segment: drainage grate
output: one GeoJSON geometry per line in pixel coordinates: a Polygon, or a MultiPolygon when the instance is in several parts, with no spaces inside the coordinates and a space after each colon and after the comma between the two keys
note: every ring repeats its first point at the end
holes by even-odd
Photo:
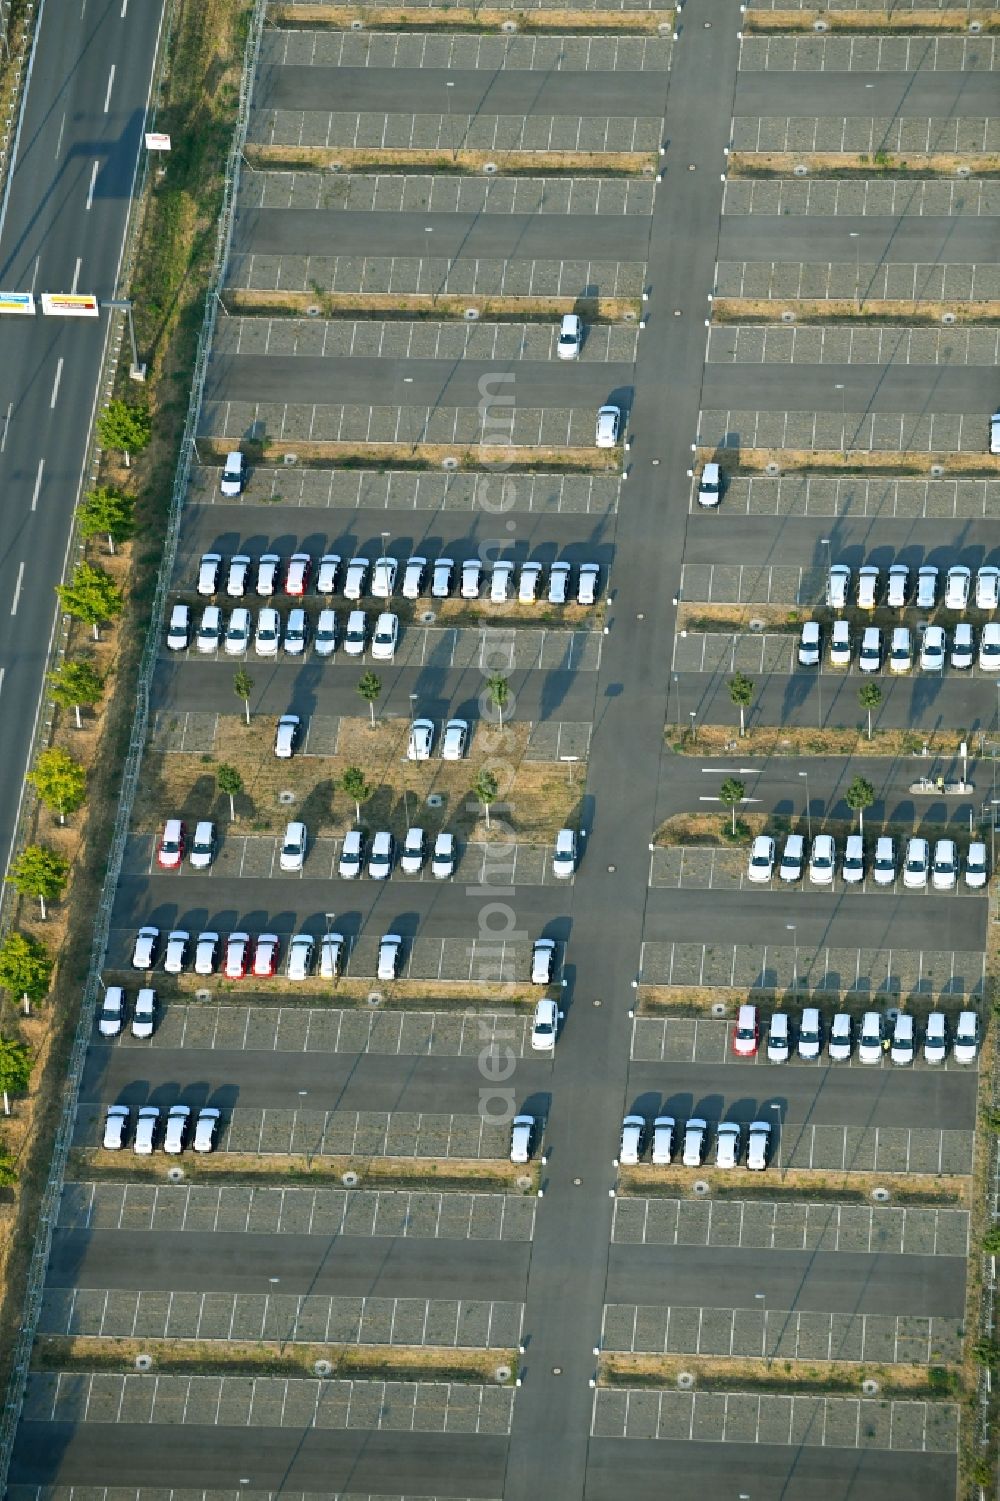
{"type": "Polygon", "coordinates": [[[790,309],[782,310],[781,317],[782,322],[789,323],[795,321],[796,315],[794,311],[790,309]]]}
{"type": "Polygon", "coordinates": [[[807,165],[801,163],[795,165],[793,168],[793,175],[800,177],[808,175],[809,169],[807,165]]]}
{"type": "Polygon", "coordinates": [[[342,1184],[346,1187],[351,1188],[357,1186],[359,1179],[357,1172],[348,1170],[341,1175],[342,1184]]]}

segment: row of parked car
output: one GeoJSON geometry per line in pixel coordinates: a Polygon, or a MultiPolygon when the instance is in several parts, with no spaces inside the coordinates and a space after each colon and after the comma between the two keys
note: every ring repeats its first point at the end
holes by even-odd
{"type": "MultiPolygon", "coordinates": [[[[179,1155],[189,1144],[195,1152],[207,1153],[214,1150],[221,1119],[221,1111],[214,1107],[203,1107],[195,1115],[191,1108],[183,1105],[174,1105],[164,1113],[158,1107],[146,1106],[137,1109],[132,1148],[137,1155],[150,1155],[159,1145],[166,1154],[179,1155]]],[[[107,1107],[102,1145],[107,1150],[115,1151],[125,1149],[132,1128],[130,1108],[119,1103],[107,1107]]]]}
{"type": "MultiPolygon", "coordinates": [[[[167,974],[180,974],[190,967],[196,975],[209,976],[218,972],[226,979],[269,978],[277,975],[283,939],[276,933],[251,934],[243,931],[232,931],[224,940],[218,932],[202,931],[193,939],[189,930],[170,930],[163,939],[158,927],[144,924],[138,931],[132,948],[131,967],[147,973],[157,965],[162,950],[162,968],[167,974]]],[[[318,938],[304,932],[289,939],[285,970],[288,979],[303,980],[315,971],[318,949],[320,977],[335,978],[339,973],[346,942],[344,934],[329,932],[318,938]]],[[[556,941],[542,937],[533,943],[530,974],[532,984],[547,985],[553,981],[556,965],[556,941]]],[[[392,933],[381,939],[376,977],[386,980],[397,978],[403,951],[403,937],[392,933]]],[[[151,998],[155,1016],[155,991],[140,991],[151,998]]],[[[134,1035],[152,1036],[152,1023],[148,1032],[134,1035]]]]}
{"type": "MultiPolygon", "coordinates": [[[[600,565],[591,562],[575,565],[563,560],[546,565],[529,559],[518,567],[511,559],[499,559],[488,565],[476,557],[459,563],[446,556],[432,561],[422,556],[411,556],[403,565],[392,556],[350,558],[344,567],[342,556],[330,552],[319,557],[313,587],[318,596],[333,596],[340,585],[345,600],[359,602],[368,593],[373,599],[390,599],[399,583],[401,597],[414,601],[427,594],[436,599],[450,598],[457,584],[462,599],[479,600],[486,585],[489,602],[501,604],[515,598],[525,604],[543,598],[541,586],[548,567],[548,585],[544,596],[549,604],[567,604],[573,599],[572,570],[577,567],[575,603],[591,606],[596,602],[600,581],[600,565]]],[[[255,561],[247,554],[236,554],[226,562],[221,553],[207,552],[200,559],[196,587],[198,594],[209,599],[223,591],[228,598],[239,599],[252,592],[265,599],[281,592],[290,597],[306,596],[313,578],[313,556],[303,552],[293,553],[285,563],[278,553],[265,553],[255,561]]]]}
{"type": "MultiPolygon", "coordinates": [[[[954,839],[938,839],[932,849],[929,840],[916,835],[906,841],[902,870],[903,887],[914,889],[926,888],[929,881],[934,890],[954,890],[961,872],[965,885],[975,890],[986,886],[988,878],[987,846],[981,841],[970,842],[963,862],[954,839]]],[[[751,883],[767,883],[773,879],[776,867],[779,880],[790,883],[798,882],[806,870],[810,884],[831,885],[838,870],[838,854],[835,839],[826,833],[813,837],[806,866],[806,839],[800,834],[789,834],[785,839],[779,862],[775,838],[765,833],[754,838],[748,859],[747,878],[751,883]]],[[[870,863],[862,834],[847,836],[839,863],[839,875],[846,884],[860,884],[869,872],[874,884],[889,886],[896,882],[899,866],[898,842],[890,835],[878,836],[870,863]]]]}
{"type": "MultiPolygon", "coordinates": [[[[921,609],[932,609],[938,604],[940,569],[933,565],[924,565],[917,568],[915,589],[911,589],[909,565],[895,562],[887,571],[884,601],[888,608],[902,608],[911,603],[921,609]]],[[[962,611],[968,607],[972,585],[972,570],[965,565],[954,565],[947,570],[943,598],[944,609],[962,611]]],[[[1000,566],[985,565],[977,569],[974,596],[976,608],[985,611],[1000,609],[1000,566]]],[[[840,563],[830,566],[826,587],[826,603],[830,608],[842,610],[850,606],[853,575],[849,565],[840,563]]],[[[875,565],[865,565],[858,569],[855,597],[857,608],[873,610],[882,602],[881,570],[875,565]]]]}
{"type": "MultiPolygon", "coordinates": [[[[682,1142],[681,1162],[684,1167],[699,1167],[706,1161],[710,1126],[705,1118],[689,1117],[681,1133],[674,1117],[665,1115],[655,1117],[651,1134],[643,1115],[629,1114],[624,1117],[617,1165],[638,1165],[649,1146],[653,1165],[670,1165],[678,1146],[682,1142]]],[[[748,1127],[745,1140],[742,1126],[734,1122],[721,1122],[716,1127],[716,1146],[715,1167],[735,1168],[744,1160],[747,1169],[761,1171],[765,1169],[770,1158],[772,1131],[771,1122],[755,1119],[748,1127]]]]}
{"type": "MultiPolygon", "coordinates": [[[[196,653],[208,655],[219,652],[236,657],[245,655],[252,648],[259,658],[275,658],[282,650],[287,657],[303,656],[311,642],[314,656],[332,656],[340,640],[340,620],[334,608],[321,609],[314,624],[305,608],[294,607],[283,622],[278,610],[269,606],[259,609],[255,621],[252,610],[240,605],[232,610],[227,619],[218,605],[204,606],[196,625],[190,607],[180,602],[171,607],[166,640],[169,651],[187,651],[193,642],[196,653]]],[[[394,612],[382,612],[372,619],[361,609],[349,612],[344,630],[342,646],[345,656],[362,656],[368,648],[374,660],[393,660],[400,633],[400,619],[394,612]]]]}
{"type": "MultiPolygon", "coordinates": [[[[396,840],[390,831],[378,831],[369,839],[364,829],[349,830],[342,841],[337,872],[344,879],[358,878],[367,863],[369,877],[383,880],[391,874],[397,855],[396,840]]],[[[446,830],[437,833],[431,848],[426,832],[419,828],[409,828],[399,852],[399,865],[405,875],[420,874],[430,852],[432,875],[446,880],[454,874],[456,854],[455,836],[446,830]]],[[[307,824],[295,819],[287,824],[280,846],[279,870],[291,873],[302,872],[310,842],[307,824]]],[[[169,819],[157,844],[157,862],[162,869],[180,869],[188,846],[186,825],[182,819],[169,819]]],[[[577,863],[577,837],[572,829],[562,829],[557,833],[552,854],[552,872],[559,879],[574,875],[577,863]]],[[[198,824],[191,856],[194,865],[194,851],[198,849],[206,867],[214,856],[214,824],[198,824]],[[203,831],[199,846],[198,831],[203,831]]]]}
{"type": "MultiPolygon", "coordinates": [[[[948,632],[940,625],[925,625],[914,631],[904,626],[894,628],[889,635],[888,656],[885,650],[885,632],[873,625],[862,630],[858,655],[858,667],[861,672],[880,672],[886,662],[890,672],[900,674],[912,671],[915,659],[922,672],[942,672],[947,661],[953,669],[970,669],[977,661],[981,671],[1000,672],[1000,623],[990,622],[982,627],[977,651],[973,626],[961,621],[952,630],[950,650],[948,632]]],[[[797,652],[798,665],[805,667],[819,667],[823,649],[823,632],[818,621],[807,621],[801,627],[797,652]]],[[[850,667],[854,654],[854,640],[847,620],[836,620],[830,628],[829,661],[833,667],[850,667]]]]}
{"type": "MultiPolygon", "coordinates": [[[[796,1034],[789,1014],[778,1010],[770,1019],[766,1048],[768,1062],[781,1063],[789,1061],[793,1049],[803,1061],[818,1061],[825,1045],[831,1062],[850,1062],[857,1043],[857,1061],[864,1064],[878,1064],[885,1055],[898,1066],[912,1064],[916,1055],[917,1031],[913,1016],[901,1010],[886,1016],[875,1010],[865,1012],[856,1034],[854,1019],[846,1012],[836,1013],[827,1033],[819,1008],[804,1007],[796,1034]]],[[[928,1064],[944,1063],[950,1046],[955,1063],[975,1064],[980,1046],[980,1025],[977,1013],[970,1010],[960,1012],[953,1038],[945,1012],[935,1011],[929,1013],[923,1035],[923,1057],[928,1064]]],[[[755,1057],[760,1047],[760,1023],[756,1005],[741,1005],[732,1035],[732,1051],[738,1057],[755,1057]]]]}

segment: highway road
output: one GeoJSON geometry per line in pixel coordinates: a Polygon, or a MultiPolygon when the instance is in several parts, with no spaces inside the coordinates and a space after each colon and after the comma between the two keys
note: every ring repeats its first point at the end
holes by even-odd
{"type": "MultiPolygon", "coordinates": [[[[67,26],[65,5],[53,0],[42,6],[18,144],[0,223],[0,287],[16,291],[78,291],[113,298],[142,140],[162,11],[156,0],[113,5],[85,0],[67,26]]],[[[5,514],[0,548],[0,744],[0,862],[7,868],[50,640],[57,624],[54,589],[62,576],[96,402],[110,314],[96,319],[44,319],[39,311],[34,318],[11,316],[3,322],[4,356],[0,387],[0,490],[5,514]]]]}

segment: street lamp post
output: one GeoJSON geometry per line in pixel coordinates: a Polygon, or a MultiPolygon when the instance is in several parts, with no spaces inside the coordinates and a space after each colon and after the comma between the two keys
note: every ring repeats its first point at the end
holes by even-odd
{"type": "Polygon", "coordinates": [[[324,936],[328,938],[336,915],[335,912],[328,912],[324,914],[326,924],[324,936]]]}
{"type": "Polygon", "coordinates": [[[755,1293],[755,1300],[761,1304],[762,1326],[762,1349],[766,1363],[769,1367],[770,1362],[767,1355],[767,1335],[766,1312],[766,1294],[762,1292],[755,1293]]]}
{"type": "Polygon", "coordinates": [[[850,238],[855,239],[856,261],[855,300],[857,310],[859,313],[861,308],[860,287],[860,232],[848,232],[850,238]]]}
{"type": "Polygon", "coordinates": [[[834,390],[841,392],[842,408],[842,435],[841,450],[845,457],[847,452],[846,431],[846,387],[845,383],[835,383],[834,390]]]}
{"type": "Polygon", "coordinates": [[[805,781],[806,810],[807,828],[808,838],[811,844],[812,839],[811,816],[809,792],[808,775],[808,771],[801,771],[797,774],[805,781]]]}
{"type": "Polygon", "coordinates": [[[769,1108],[775,1113],[774,1125],[773,1129],[777,1140],[777,1166],[779,1175],[783,1180],[782,1157],[781,1127],[780,1104],[773,1101],[769,1108]]]}
{"type": "Polygon", "coordinates": [[[798,979],[797,970],[797,949],[796,924],[786,924],[787,930],[792,934],[793,950],[793,974],[792,987],[793,995],[797,990],[798,979]]]}
{"type": "Polygon", "coordinates": [[[673,673],[673,680],[677,701],[677,726],[678,740],[682,739],[682,712],[681,699],[679,685],[679,677],[677,673],[673,673]]]}
{"type": "Polygon", "coordinates": [[[147,368],[146,364],[140,364],[138,357],[133,317],[133,302],[128,299],[112,299],[105,302],[104,306],[110,309],[122,310],[126,313],[131,346],[132,360],[129,373],[132,380],[139,382],[145,382],[147,368]]]}
{"type": "Polygon", "coordinates": [[[562,755],[558,758],[567,765],[568,771],[568,786],[573,787],[574,771],[575,764],[579,762],[580,757],[576,755],[562,755]]]}
{"type": "Polygon", "coordinates": [[[694,710],[689,711],[689,715],[691,722],[691,733],[692,745],[696,742],[696,711],[694,710]]]}

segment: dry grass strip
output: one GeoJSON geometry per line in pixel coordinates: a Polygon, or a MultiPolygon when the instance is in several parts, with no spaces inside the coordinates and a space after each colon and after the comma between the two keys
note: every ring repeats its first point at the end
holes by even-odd
{"type": "Polygon", "coordinates": [[[577,816],[581,790],[558,763],[524,760],[529,727],[522,723],[496,728],[479,728],[463,761],[408,762],[405,755],[410,723],[404,718],[377,720],[374,729],[367,720],[342,720],[337,756],[297,756],[283,762],[272,754],[276,717],[256,715],[249,726],[237,713],[220,718],[212,757],[147,751],[132,820],[135,828],[151,832],[160,826],[168,810],[191,824],[207,817],[229,827],[229,800],[216,787],[216,765],[229,764],[240,772],[245,790],[235,800],[240,833],[279,832],[292,816],[307,823],[313,836],[342,834],[355,825],[355,802],[338,788],[347,766],[361,766],[374,793],[361,809],[365,826],[390,830],[401,837],[416,819],[430,837],[444,826],[471,839],[504,843],[512,837],[545,843],[577,816]],[[483,809],[470,790],[484,767],[495,775],[500,787],[487,830],[483,809]],[[439,807],[428,808],[427,799],[432,793],[444,799],[439,807]],[[284,792],[292,792],[294,803],[279,801],[284,792]]]}
{"type": "Polygon", "coordinates": [[[619,1352],[602,1354],[599,1364],[599,1384],[607,1386],[640,1386],[675,1387],[682,1372],[695,1376],[695,1389],[706,1391],[747,1391],[771,1394],[861,1395],[862,1381],[873,1379],[879,1383],[879,1399],[902,1398],[954,1401],[959,1385],[959,1373],[953,1368],[934,1368],[943,1372],[934,1376],[926,1365],[865,1365],[855,1362],[835,1361],[814,1365],[802,1360],[751,1358],[712,1358],[641,1355],[619,1352]]]}
{"type": "Polygon", "coordinates": [[[58,1337],[44,1335],[35,1342],[31,1361],[35,1370],[134,1373],[137,1356],[144,1355],[153,1358],[151,1378],[157,1374],[316,1376],[315,1363],[323,1359],[334,1366],[331,1379],[359,1379],[490,1382],[495,1385],[498,1366],[515,1372],[516,1352],[499,1348],[483,1350],[428,1346],[393,1346],[296,1343],[291,1340],[249,1343],[209,1340],[120,1339],[95,1336],[58,1337]]]}
{"type": "Polygon", "coordinates": [[[566,313],[576,312],[590,322],[615,323],[638,318],[641,308],[640,298],[496,297],[479,295],[362,293],[336,293],[314,290],[306,292],[230,289],[224,293],[225,306],[230,314],[270,316],[302,315],[318,307],[326,318],[345,313],[406,313],[441,321],[453,319],[464,321],[467,309],[475,308],[484,321],[506,315],[517,318],[529,316],[560,318],[566,313]]]}
{"type": "Polygon", "coordinates": [[[878,300],[862,299],[732,298],[717,297],[712,304],[713,319],[719,323],[782,323],[787,326],[853,323],[858,320],[920,326],[941,324],[943,314],[951,314],[959,325],[991,325],[1000,320],[1000,301],[993,300],[944,302],[918,299],[878,300]],[[791,321],[782,316],[787,310],[795,314],[791,321]]]}
{"type": "Polygon", "coordinates": [[[675,752],[702,756],[740,751],[755,757],[816,755],[847,756],[854,754],[869,756],[914,757],[913,780],[917,780],[925,771],[927,762],[936,755],[952,756],[959,736],[956,730],[939,728],[923,732],[919,729],[880,729],[876,726],[870,741],[863,723],[864,713],[859,707],[859,725],[840,729],[812,729],[800,726],[750,726],[745,736],[739,737],[738,726],[698,724],[694,737],[686,725],[679,734],[676,724],[668,724],[665,733],[675,752]],[[929,755],[924,759],[922,752],[926,744],[929,755]]]}
{"type": "Polygon", "coordinates": [[[400,148],[309,147],[251,144],[245,152],[249,165],[258,170],[289,170],[338,168],[348,171],[394,168],[430,168],[440,172],[481,173],[488,164],[494,163],[500,176],[516,173],[555,175],[588,173],[627,176],[652,175],[656,160],[651,152],[577,152],[550,150],[527,151],[501,150],[497,151],[400,148]]]}
{"type": "Polygon", "coordinates": [[[673,8],[637,13],[609,10],[547,9],[534,13],[482,8],[474,5],[432,8],[380,7],[323,3],[318,0],[316,4],[272,6],[271,17],[277,24],[322,26],[337,29],[350,27],[352,22],[360,21],[365,29],[382,31],[443,29],[459,31],[495,31],[514,20],[518,31],[525,33],[554,33],[588,31],[657,34],[664,25],[671,32],[675,13],[673,8]]]}
{"type": "Polygon", "coordinates": [[[869,1202],[873,1187],[887,1186],[896,1205],[969,1207],[973,1180],[961,1176],[858,1171],[840,1172],[806,1169],[779,1169],[774,1161],[762,1175],[744,1169],[732,1171],[704,1166],[698,1169],[644,1165],[619,1169],[618,1193],[624,1196],[654,1196],[778,1201],[806,1199],[813,1202],[869,1202]],[[696,1196],[693,1185],[698,1179],[709,1183],[709,1194],[696,1196]]]}
{"type": "Polygon", "coordinates": [[[805,165],[813,175],[839,178],[893,176],[906,175],[955,179],[959,167],[968,168],[971,177],[995,176],[1000,170],[1000,155],[993,153],[930,153],[908,152],[905,157],[880,152],[873,156],[863,153],[807,152],[755,152],[733,151],[728,159],[728,173],[735,178],[770,177],[789,177],[797,165],[805,165]]]}
{"type": "MultiPolygon", "coordinates": [[[[501,446],[484,444],[471,447],[459,444],[331,442],[268,439],[263,446],[262,457],[271,463],[285,453],[294,454],[299,462],[325,464],[330,467],[376,468],[387,465],[436,469],[453,465],[461,471],[493,468],[508,474],[561,471],[608,474],[620,472],[620,458],[608,458],[608,450],[501,446]]],[[[233,443],[241,441],[242,434],[234,432],[229,438],[199,441],[198,452],[202,465],[220,462],[233,443]]],[[[250,445],[242,443],[251,460],[250,445]]]]}
{"type": "Polygon", "coordinates": [[[966,36],[969,21],[978,21],[984,34],[1000,30],[1000,20],[994,10],[976,9],[962,11],[925,9],[897,9],[854,11],[837,11],[823,7],[810,10],[761,10],[749,8],[742,22],[745,34],[760,34],[794,32],[813,32],[816,20],[824,21],[830,33],[862,34],[893,32],[916,34],[926,31],[966,36]]]}
{"type": "MultiPolygon", "coordinates": [[[[202,977],[187,973],[175,977],[160,973],[157,978],[157,992],[162,1003],[174,1001],[196,1005],[280,1005],[284,1007],[317,1007],[375,1009],[368,997],[377,992],[379,1010],[394,1009],[447,1010],[460,1007],[466,1014],[478,1009],[506,1011],[533,1007],[538,995],[527,994],[529,987],[511,982],[489,983],[473,980],[459,982],[400,980],[388,983],[342,977],[332,982],[313,975],[302,981],[293,981],[282,975],[250,983],[225,980],[219,976],[202,977]],[[210,992],[202,1003],[201,991],[210,992]]],[[[123,984],[132,976],[123,974],[123,984]]]]}
{"type": "MultiPolygon", "coordinates": [[[[215,1152],[211,1154],[186,1154],[183,1159],[184,1178],[189,1183],[251,1184],[257,1186],[340,1185],[344,1173],[355,1172],[360,1188],[485,1189],[520,1194],[536,1191],[540,1167],[535,1164],[516,1166],[505,1159],[447,1159],[319,1157],[302,1154],[268,1155],[215,1152]],[[519,1178],[531,1179],[529,1186],[518,1183],[519,1178]]],[[[132,1154],[80,1148],[71,1152],[72,1176],[103,1182],[167,1183],[164,1161],[140,1160],[132,1154]]]]}
{"type": "MultiPolygon", "coordinates": [[[[764,473],[769,465],[776,465],[782,477],[793,478],[800,474],[834,476],[879,475],[893,478],[919,476],[930,477],[931,466],[940,466],[947,475],[956,475],[962,478],[987,478],[1000,475],[1000,456],[980,453],[946,451],[936,452],[850,449],[846,450],[741,448],[739,452],[702,447],[697,451],[696,464],[717,458],[726,472],[752,475],[764,473]]],[[[984,417],[984,446],[986,439],[986,426],[984,417]]]]}

